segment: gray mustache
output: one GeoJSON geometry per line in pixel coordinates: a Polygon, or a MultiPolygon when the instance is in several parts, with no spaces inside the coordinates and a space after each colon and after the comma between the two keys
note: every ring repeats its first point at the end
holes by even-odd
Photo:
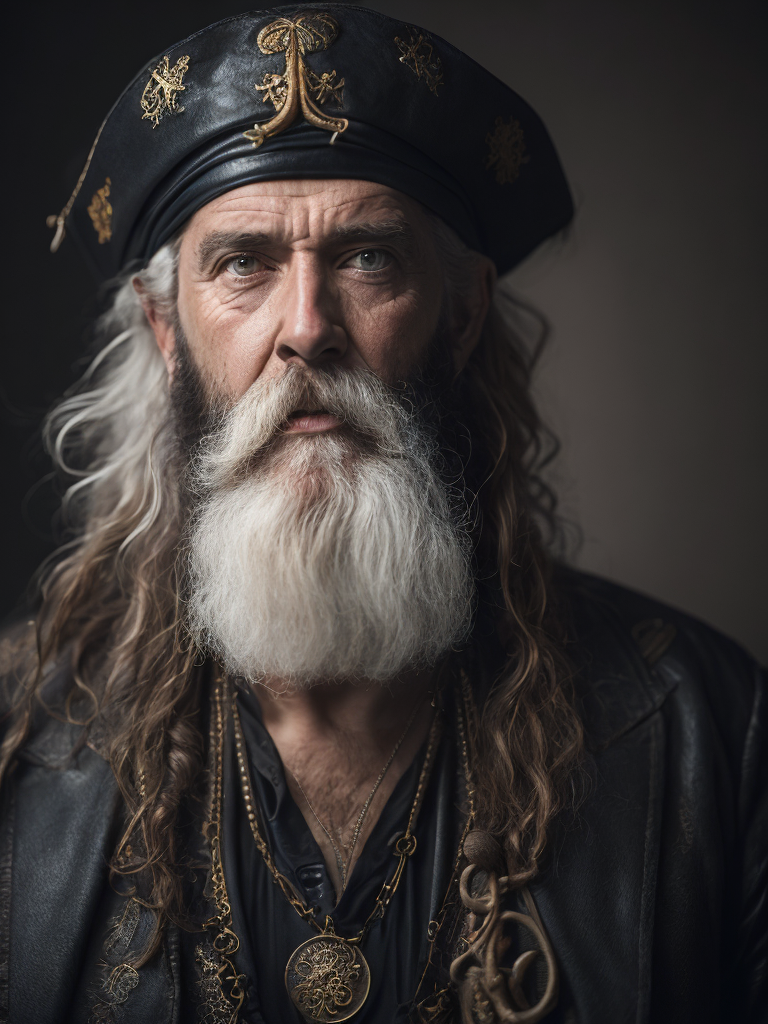
{"type": "MultiPolygon", "coordinates": [[[[257,379],[245,395],[220,415],[216,424],[193,458],[194,475],[200,488],[219,487],[228,481],[236,481],[254,470],[262,456],[272,451],[285,435],[284,426],[291,416],[306,409],[321,409],[342,420],[344,432],[358,442],[363,450],[367,447],[383,458],[402,458],[413,449],[417,433],[414,429],[411,415],[398,400],[396,392],[366,369],[341,370],[337,367],[309,371],[300,366],[289,366],[279,378],[264,381],[257,379]]],[[[298,443],[308,443],[303,437],[298,443]]]]}

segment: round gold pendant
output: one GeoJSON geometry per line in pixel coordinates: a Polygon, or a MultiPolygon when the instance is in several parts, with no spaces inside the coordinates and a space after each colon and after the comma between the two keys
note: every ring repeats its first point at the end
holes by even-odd
{"type": "Polygon", "coordinates": [[[285,982],[291,1000],[305,1018],[312,1022],[346,1021],[358,1011],[367,998],[370,986],[370,971],[367,963],[358,947],[333,934],[321,934],[302,943],[291,956],[286,967],[285,982]]]}

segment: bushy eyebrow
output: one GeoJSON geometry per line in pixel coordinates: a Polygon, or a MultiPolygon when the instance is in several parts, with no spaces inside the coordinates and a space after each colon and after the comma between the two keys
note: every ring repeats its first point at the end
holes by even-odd
{"type": "Polygon", "coordinates": [[[263,247],[269,240],[269,236],[263,233],[233,232],[214,231],[207,234],[201,241],[198,247],[197,254],[198,271],[203,274],[218,255],[233,251],[247,251],[254,248],[263,247]]]}
{"type": "MultiPolygon", "coordinates": [[[[358,222],[347,225],[340,225],[331,233],[330,240],[336,244],[361,245],[365,244],[388,243],[397,245],[408,259],[412,259],[417,249],[415,234],[408,223],[398,218],[380,221],[358,222]]],[[[200,273],[205,273],[217,256],[230,252],[245,251],[262,248],[273,240],[267,233],[213,231],[204,236],[197,249],[197,265],[200,273]]]]}
{"type": "Polygon", "coordinates": [[[359,222],[348,225],[341,225],[333,231],[332,237],[334,241],[352,245],[359,244],[382,242],[397,244],[407,257],[412,257],[416,250],[416,239],[412,228],[406,221],[399,219],[391,219],[384,221],[359,222]]]}

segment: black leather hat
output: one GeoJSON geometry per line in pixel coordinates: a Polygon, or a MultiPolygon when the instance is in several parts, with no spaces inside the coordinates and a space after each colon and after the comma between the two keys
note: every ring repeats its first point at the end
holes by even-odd
{"type": "Polygon", "coordinates": [[[185,39],[147,64],[120,97],[103,124],[72,198],[59,216],[48,221],[56,230],[54,250],[66,234],[73,236],[100,278],[112,277],[128,264],[144,264],[197,210],[217,196],[245,184],[270,179],[323,178],[366,179],[398,189],[437,213],[472,247],[492,257],[500,273],[512,268],[548,237],[565,227],[574,215],[571,197],[556,151],[540,118],[517,94],[457,48],[419,28],[366,9],[331,3],[257,11],[221,21],[185,39]]]}

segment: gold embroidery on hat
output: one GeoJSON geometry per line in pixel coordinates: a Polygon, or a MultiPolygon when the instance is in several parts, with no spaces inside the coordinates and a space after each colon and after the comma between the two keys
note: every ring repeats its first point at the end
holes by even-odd
{"type": "Polygon", "coordinates": [[[495,130],[486,135],[486,141],[489,150],[485,165],[489,169],[495,169],[495,176],[498,184],[511,184],[518,178],[521,166],[529,160],[526,150],[524,136],[519,122],[511,117],[507,122],[501,115],[495,119],[495,130]]]}
{"type": "Polygon", "coordinates": [[[443,84],[443,78],[441,62],[440,58],[433,53],[433,48],[428,34],[420,32],[416,38],[417,29],[409,28],[410,40],[406,42],[395,36],[394,41],[402,53],[398,60],[412,70],[419,79],[423,79],[428,88],[437,96],[438,87],[443,84]]]}
{"type": "Polygon", "coordinates": [[[342,106],[344,78],[337,79],[335,70],[318,75],[306,66],[304,55],[327,49],[337,37],[338,25],[335,19],[326,13],[318,12],[299,16],[295,19],[281,18],[267,25],[258,35],[257,42],[262,54],[285,53],[285,66],[282,73],[265,73],[261,83],[254,87],[263,94],[262,101],[271,103],[278,113],[266,123],[256,123],[253,128],[243,133],[258,148],[266,138],[286,130],[301,115],[312,125],[332,132],[331,143],[348,127],[348,119],[328,117],[317,107],[331,99],[342,106]]]}
{"type": "Polygon", "coordinates": [[[151,119],[153,129],[157,126],[161,119],[168,114],[177,114],[183,112],[184,107],[178,105],[178,93],[185,90],[183,78],[188,69],[190,57],[186,55],[182,57],[171,68],[169,56],[167,54],[152,72],[151,76],[144,89],[141,97],[142,119],[151,119]]]}
{"type": "Polygon", "coordinates": [[[113,210],[108,198],[110,195],[111,179],[107,176],[104,186],[97,190],[93,196],[87,210],[94,228],[98,235],[98,244],[103,244],[112,238],[111,222],[113,210]]]}

